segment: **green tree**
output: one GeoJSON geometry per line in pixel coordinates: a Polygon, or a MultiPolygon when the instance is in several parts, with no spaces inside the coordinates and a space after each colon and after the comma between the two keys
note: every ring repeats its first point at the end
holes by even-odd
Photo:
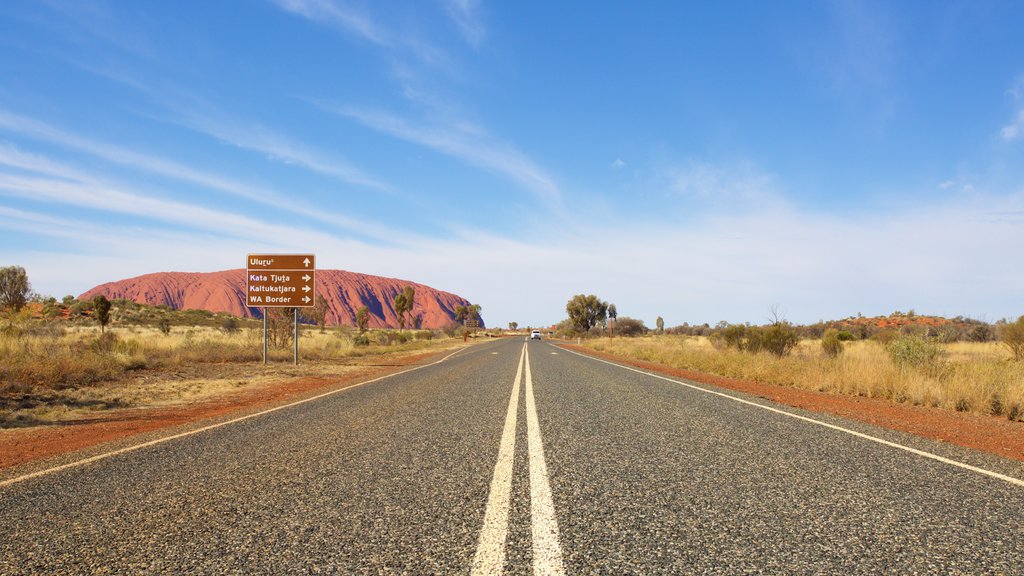
{"type": "Polygon", "coordinates": [[[1015,322],[1009,322],[1000,324],[998,329],[1000,341],[1008,348],[1013,355],[1016,361],[1024,361],[1024,316],[1020,316],[1015,322]]]}
{"type": "Polygon", "coordinates": [[[394,309],[398,317],[400,329],[404,329],[405,325],[405,314],[411,311],[413,307],[415,291],[412,286],[406,286],[399,294],[395,296],[394,303],[394,309]]]}
{"type": "Polygon", "coordinates": [[[356,311],[355,318],[356,324],[361,335],[367,331],[369,319],[369,311],[366,306],[362,306],[356,311]]]}
{"type": "Polygon", "coordinates": [[[618,316],[617,311],[615,304],[608,304],[607,314],[609,319],[609,336],[611,339],[614,335],[614,332],[616,320],[618,316]]]}
{"type": "Polygon", "coordinates": [[[465,324],[465,320],[476,320],[480,319],[480,314],[483,308],[478,304],[473,304],[468,306],[458,305],[455,308],[455,321],[465,324]]]}
{"type": "Polygon", "coordinates": [[[658,333],[663,333],[664,331],[664,319],[660,316],[659,315],[656,319],[656,325],[658,333]]]}
{"type": "Polygon", "coordinates": [[[597,325],[606,319],[609,305],[593,294],[589,295],[578,294],[574,296],[567,302],[566,310],[573,325],[576,330],[582,332],[588,332],[592,327],[597,325]]]}
{"type": "Polygon", "coordinates": [[[13,312],[18,312],[24,307],[28,300],[31,288],[27,274],[24,268],[19,266],[0,267],[0,310],[9,310],[13,312]]]}
{"type": "Polygon", "coordinates": [[[516,322],[509,322],[508,326],[510,331],[516,331],[518,328],[518,323],[516,322]]]}
{"type": "Polygon", "coordinates": [[[93,307],[96,319],[101,326],[101,332],[105,332],[105,326],[110,322],[110,315],[111,303],[104,295],[100,294],[93,299],[93,307]]]}

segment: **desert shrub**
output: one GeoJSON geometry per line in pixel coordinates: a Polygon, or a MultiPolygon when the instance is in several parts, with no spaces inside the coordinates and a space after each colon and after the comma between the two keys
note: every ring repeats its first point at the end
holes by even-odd
{"type": "Polygon", "coordinates": [[[413,333],[413,338],[416,340],[432,340],[434,336],[433,331],[429,330],[419,330],[413,333]]]}
{"type": "Polygon", "coordinates": [[[989,342],[995,339],[995,332],[990,324],[976,324],[968,333],[968,340],[975,342],[989,342]]]}
{"type": "Polygon", "coordinates": [[[931,340],[915,335],[909,335],[894,339],[887,346],[887,351],[892,361],[902,370],[913,368],[931,369],[937,367],[941,361],[943,353],[938,344],[931,340]]]}
{"type": "Polygon", "coordinates": [[[786,356],[799,344],[799,336],[795,327],[788,322],[780,321],[767,326],[748,330],[747,349],[752,352],[765,351],[779,358],[786,356]]]}
{"type": "Polygon", "coordinates": [[[1014,322],[1008,322],[1000,325],[999,330],[999,337],[1002,344],[1008,348],[1016,361],[1020,361],[1024,360],[1024,314],[1014,322]]]}
{"type": "Polygon", "coordinates": [[[747,334],[747,327],[741,324],[735,324],[727,326],[720,330],[719,335],[723,344],[727,347],[734,348],[738,350],[744,349],[744,344],[747,334]]]}
{"type": "Polygon", "coordinates": [[[840,336],[840,332],[835,329],[827,329],[823,335],[821,341],[823,351],[829,358],[836,358],[842,354],[843,350],[843,341],[840,336]]]}
{"type": "Polygon", "coordinates": [[[886,347],[899,337],[899,333],[891,329],[884,329],[876,332],[871,336],[871,340],[876,341],[886,347]]]}
{"type": "Polygon", "coordinates": [[[224,319],[221,323],[220,330],[226,334],[232,335],[238,333],[240,330],[239,322],[236,318],[232,316],[224,319]]]}
{"type": "Polygon", "coordinates": [[[363,333],[356,336],[353,340],[353,344],[356,346],[370,346],[370,340],[367,334],[363,333]]]}
{"type": "Polygon", "coordinates": [[[850,332],[846,330],[839,330],[836,337],[840,342],[853,341],[857,339],[855,335],[850,332]]]}
{"type": "Polygon", "coordinates": [[[165,335],[169,335],[171,331],[171,326],[170,322],[167,318],[163,318],[158,322],[158,327],[161,333],[165,335]]]}
{"type": "Polygon", "coordinates": [[[648,330],[643,321],[629,317],[621,316],[616,318],[614,327],[614,331],[616,335],[629,337],[634,336],[639,336],[645,334],[648,330]]]}
{"type": "Polygon", "coordinates": [[[91,351],[102,354],[108,354],[114,352],[119,340],[118,335],[112,332],[110,333],[103,333],[90,344],[91,351]]]}

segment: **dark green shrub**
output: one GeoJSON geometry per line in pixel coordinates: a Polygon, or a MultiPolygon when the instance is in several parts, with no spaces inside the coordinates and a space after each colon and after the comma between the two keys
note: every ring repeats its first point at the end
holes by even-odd
{"type": "Polygon", "coordinates": [[[846,330],[841,330],[837,332],[837,337],[840,342],[853,341],[857,339],[852,333],[846,330]]]}
{"type": "Polygon", "coordinates": [[[743,350],[745,341],[747,334],[747,327],[741,324],[733,324],[723,327],[719,333],[722,340],[726,347],[730,347],[739,350],[743,350]]]}
{"type": "Polygon", "coordinates": [[[753,352],[764,350],[779,358],[786,356],[799,344],[799,336],[795,327],[787,321],[780,321],[753,331],[748,340],[748,348],[753,352]],[[756,341],[757,350],[753,350],[756,341]]]}

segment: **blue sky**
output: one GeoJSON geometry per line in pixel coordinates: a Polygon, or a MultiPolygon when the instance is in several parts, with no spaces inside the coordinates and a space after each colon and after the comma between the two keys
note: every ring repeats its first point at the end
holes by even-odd
{"type": "Polygon", "coordinates": [[[764,321],[774,306],[795,322],[902,311],[995,319],[1024,314],[1024,43],[1019,32],[1022,2],[602,2],[554,4],[549,2],[276,0],[151,2],[72,0],[0,2],[0,265],[24,265],[37,292],[74,295],[102,282],[165,270],[208,271],[242,267],[246,252],[316,252],[319,266],[421,281],[481,303],[488,324],[550,324],[565,317],[564,304],[575,293],[594,293],[651,326],[660,314],[667,324],[764,321]]]}

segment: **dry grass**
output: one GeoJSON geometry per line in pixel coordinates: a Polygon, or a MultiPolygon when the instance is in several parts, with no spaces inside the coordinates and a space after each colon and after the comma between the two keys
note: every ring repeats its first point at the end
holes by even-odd
{"type": "Polygon", "coordinates": [[[831,393],[886,399],[896,402],[1002,416],[1012,420],[1024,420],[1024,363],[1012,361],[1004,348],[995,343],[958,343],[943,345],[943,359],[931,367],[902,369],[895,365],[883,345],[870,341],[846,343],[844,354],[837,358],[828,358],[823,352],[819,341],[803,341],[790,356],[779,358],[764,353],[754,354],[714,347],[706,338],[663,335],[632,338],[607,339],[584,341],[585,345],[596,350],[715,375],[831,393]]]}
{"type": "Polygon", "coordinates": [[[436,335],[431,339],[409,339],[405,342],[395,341],[395,334],[370,333],[371,345],[356,346],[351,333],[333,328],[322,333],[315,329],[300,331],[300,366],[292,365],[292,348],[269,350],[270,364],[262,366],[262,331],[257,329],[226,333],[210,327],[176,328],[167,336],[155,328],[135,327],[120,328],[102,337],[98,328],[77,327],[19,335],[0,335],[0,427],[21,426],[88,418],[100,411],[119,408],[164,406],[191,402],[292,377],[335,375],[368,364],[389,363],[394,359],[432,349],[444,349],[461,345],[461,341],[436,335]]]}

